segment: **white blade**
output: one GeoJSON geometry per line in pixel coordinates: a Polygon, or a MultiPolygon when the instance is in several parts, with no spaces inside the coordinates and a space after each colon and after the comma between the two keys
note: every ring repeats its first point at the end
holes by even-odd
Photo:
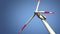
{"type": "Polygon", "coordinates": [[[42,20],[43,23],[50,34],[56,34],[54,31],[49,25],[46,21],[47,20],[42,20]]]}
{"type": "Polygon", "coordinates": [[[44,14],[54,14],[56,12],[53,12],[45,11],[44,14]]]}
{"type": "Polygon", "coordinates": [[[20,34],[21,31],[25,30],[24,29],[29,23],[33,18],[35,15],[36,14],[32,15],[29,19],[23,26],[20,31],[19,33],[18,31],[18,34],[20,34]]]}
{"type": "Polygon", "coordinates": [[[38,8],[40,3],[40,0],[38,0],[38,5],[37,3],[36,11],[34,12],[38,12],[38,8]]]}
{"type": "Polygon", "coordinates": [[[55,12],[44,11],[40,11],[37,13],[48,14],[54,14],[55,12]]]}

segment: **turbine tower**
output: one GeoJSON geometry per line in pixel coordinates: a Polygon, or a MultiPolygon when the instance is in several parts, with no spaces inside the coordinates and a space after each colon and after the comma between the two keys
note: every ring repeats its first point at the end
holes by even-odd
{"type": "Polygon", "coordinates": [[[39,6],[40,2],[40,0],[38,0],[38,3],[36,9],[34,13],[27,22],[26,22],[18,33],[19,34],[24,30],[24,29],[30,22],[34,17],[35,15],[39,17],[37,18],[40,18],[42,22],[50,34],[56,34],[54,31],[49,25],[46,21],[46,17],[42,14],[54,14],[54,12],[44,11],[38,11],[39,6]]]}

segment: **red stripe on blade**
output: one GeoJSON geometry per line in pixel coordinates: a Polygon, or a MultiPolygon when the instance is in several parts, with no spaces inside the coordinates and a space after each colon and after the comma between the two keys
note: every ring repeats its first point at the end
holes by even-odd
{"type": "Polygon", "coordinates": [[[45,11],[44,14],[49,14],[49,12],[45,11]]]}
{"type": "Polygon", "coordinates": [[[21,30],[23,30],[27,25],[28,24],[24,24],[24,25],[21,30]]]}

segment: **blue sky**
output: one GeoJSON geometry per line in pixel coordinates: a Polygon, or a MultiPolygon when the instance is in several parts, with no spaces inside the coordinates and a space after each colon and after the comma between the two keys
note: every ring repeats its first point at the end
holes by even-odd
{"type": "MultiPolygon", "coordinates": [[[[30,17],[31,16],[33,15],[38,1],[36,0],[1,0],[1,12],[0,10],[1,14],[0,29],[0,34],[17,34],[20,29],[23,25],[30,17]]],[[[50,14],[46,15],[48,14],[44,15],[48,18],[46,19],[49,24],[53,29],[56,33],[57,34],[59,34],[60,32],[60,0],[41,0],[40,6],[39,7],[39,11],[42,10],[52,11],[56,13],[54,14],[50,14]]],[[[42,22],[36,15],[24,30],[23,30],[21,34],[49,34],[42,22]]]]}

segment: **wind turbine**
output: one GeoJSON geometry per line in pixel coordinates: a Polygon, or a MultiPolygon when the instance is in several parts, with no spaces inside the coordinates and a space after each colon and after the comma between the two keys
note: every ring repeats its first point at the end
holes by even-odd
{"type": "Polygon", "coordinates": [[[24,29],[30,22],[34,17],[35,15],[39,17],[37,18],[40,18],[42,22],[50,34],[56,34],[54,31],[49,25],[46,21],[46,17],[43,15],[41,14],[54,14],[54,12],[44,11],[38,11],[39,3],[40,5],[40,0],[38,0],[38,3],[36,9],[34,13],[27,22],[26,22],[18,33],[19,34],[24,30],[24,29]]]}

